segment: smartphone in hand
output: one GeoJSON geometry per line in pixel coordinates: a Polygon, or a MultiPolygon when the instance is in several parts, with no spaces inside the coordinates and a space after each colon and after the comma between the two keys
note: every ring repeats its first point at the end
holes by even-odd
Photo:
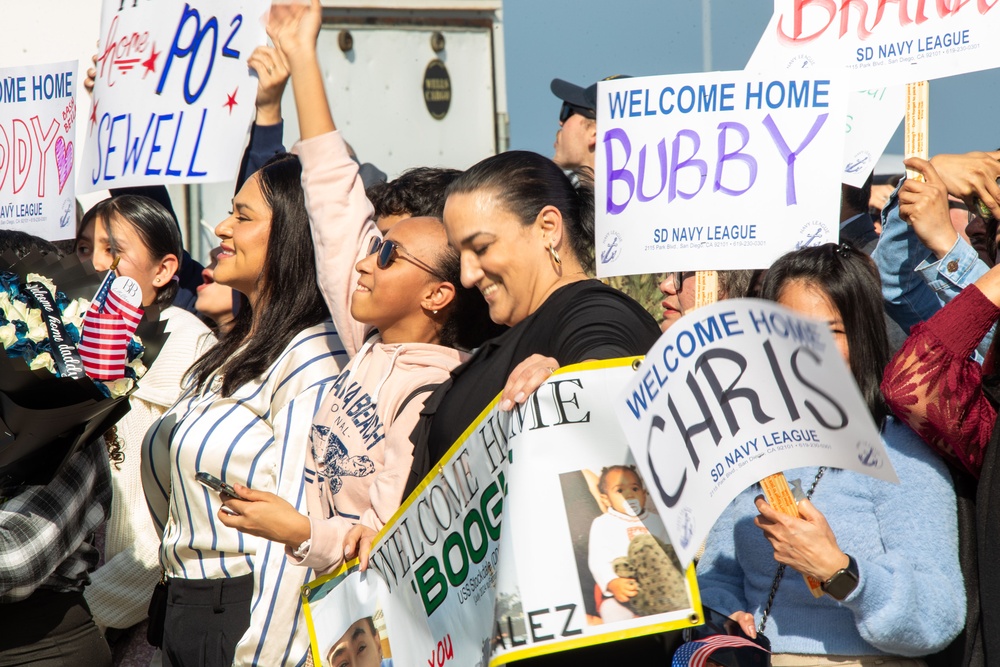
{"type": "Polygon", "coordinates": [[[245,500],[235,490],[231,485],[206,472],[198,472],[195,476],[196,481],[220,493],[224,493],[236,499],[245,500]]]}

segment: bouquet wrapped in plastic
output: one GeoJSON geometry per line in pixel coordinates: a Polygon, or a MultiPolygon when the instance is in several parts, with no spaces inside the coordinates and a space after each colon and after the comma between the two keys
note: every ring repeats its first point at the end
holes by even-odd
{"type": "Polygon", "coordinates": [[[126,293],[139,287],[131,279],[100,276],[73,256],[61,257],[32,253],[20,258],[10,252],[0,256],[0,395],[0,490],[23,484],[46,484],[69,456],[111,428],[130,409],[127,398],[165,338],[162,323],[143,322],[140,332],[147,341],[145,347],[135,333],[142,317],[141,296],[126,293]]]}

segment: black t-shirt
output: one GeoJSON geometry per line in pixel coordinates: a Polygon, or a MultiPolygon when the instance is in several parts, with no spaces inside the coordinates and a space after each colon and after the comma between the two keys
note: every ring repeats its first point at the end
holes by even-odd
{"type": "Polygon", "coordinates": [[[657,323],[640,305],[626,295],[595,280],[583,280],[559,288],[531,315],[501,335],[484,343],[468,361],[454,370],[451,378],[425,400],[424,417],[411,438],[415,443],[414,468],[407,494],[414,487],[503,388],[511,372],[521,361],[536,353],[555,358],[562,366],[593,359],[607,359],[645,354],[661,334],[657,323]]]}
{"type": "MultiPolygon", "coordinates": [[[[464,364],[454,370],[451,378],[426,399],[422,418],[411,437],[415,445],[413,469],[405,497],[409,494],[471,423],[504,387],[511,372],[520,362],[535,353],[553,357],[563,366],[588,360],[644,355],[662,333],[652,316],[628,296],[595,280],[584,280],[559,288],[530,316],[498,337],[487,342],[464,364]]],[[[677,633],[668,633],[589,647],[524,661],[525,665],[552,667],[591,664],[667,665],[678,640],[677,633]]]]}

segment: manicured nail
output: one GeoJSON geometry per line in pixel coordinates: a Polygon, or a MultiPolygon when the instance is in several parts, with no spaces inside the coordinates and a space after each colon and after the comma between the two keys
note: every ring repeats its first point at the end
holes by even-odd
{"type": "Polygon", "coordinates": [[[510,411],[513,406],[512,400],[508,399],[504,399],[499,406],[501,411],[510,411]]]}
{"type": "Polygon", "coordinates": [[[515,396],[514,401],[517,403],[523,403],[526,397],[526,395],[524,392],[520,392],[515,396]]]}

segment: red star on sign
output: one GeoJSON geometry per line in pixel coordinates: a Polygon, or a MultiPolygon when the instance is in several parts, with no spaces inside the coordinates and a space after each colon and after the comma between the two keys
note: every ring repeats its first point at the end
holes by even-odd
{"type": "Polygon", "coordinates": [[[141,64],[146,68],[146,70],[143,75],[144,80],[148,72],[155,72],[156,61],[160,53],[155,50],[155,43],[153,43],[150,57],[145,61],[141,64]]]}
{"type": "Polygon", "coordinates": [[[231,115],[233,107],[237,105],[236,97],[238,90],[238,86],[231,95],[227,93],[227,101],[222,105],[228,107],[231,115]]]}
{"type": "Polygon", "coordinates": [[[90,122],[91,134],[93,127],[97,122],[97,114],[98,102],[95,97],[92,109],[92,112],[89,118],[90,122]]]}

